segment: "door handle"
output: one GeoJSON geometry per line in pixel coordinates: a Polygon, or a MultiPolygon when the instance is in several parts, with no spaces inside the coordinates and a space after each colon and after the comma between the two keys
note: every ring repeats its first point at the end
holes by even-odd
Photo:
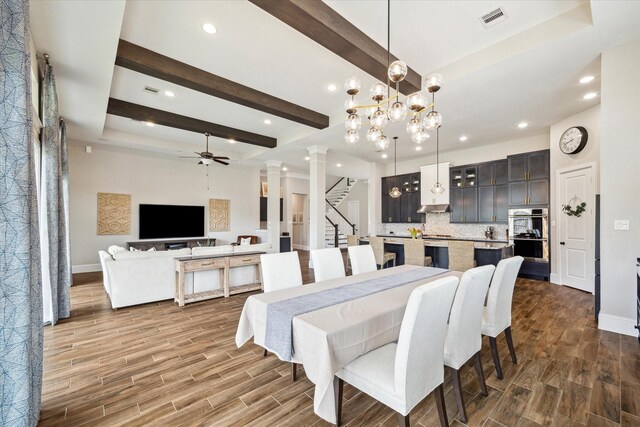
{"type": "Polygon", "coordinates": [[[563,245],[564,247],[565,243],[566,242],[561,241],[560,244],[561,245],[563,245]]]}

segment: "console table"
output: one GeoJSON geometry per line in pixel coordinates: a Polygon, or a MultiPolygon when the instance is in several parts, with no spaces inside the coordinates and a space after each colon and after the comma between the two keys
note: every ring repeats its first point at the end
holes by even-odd
{"type": "Polygon", "coordinates": [[[186,304],[215,298],[226,297],[240,293],[253,291],[262,289],[262,282],[260,272],[260,255],[267,252],[247,252],[237,254],[193,256],[175,258],[175,263],[176,281],[174,301],[181,307],[186,304]],[[187,294],[185,288],[185,274],[189,272],[206,271],[209,270],[219,270],[222,287],[219,289],[187,294]],[[254,264],[256,273],[256,280],[254,283],[237,285],[232,286],[229,279],[230,275],[230,269],[236,267],[250,266],[254,264]]]}
{"type": "Polygon", "coordinates": [[[153,248],[160,251],[174,249],[191,248],[201,246],[216,246],[216,238],[175,238],[173,239],[158,239],[126,242],[128,250],[131,247],[143,251],[153,248]]]}

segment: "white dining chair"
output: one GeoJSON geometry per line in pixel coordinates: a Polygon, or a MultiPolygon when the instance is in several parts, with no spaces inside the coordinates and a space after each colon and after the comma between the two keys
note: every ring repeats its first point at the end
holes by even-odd
{"type": "Polygon", "coordinates": [[[360,245],[356,246],[348,247],[348,255],[351,263],[352,275],[355,275],[370,272],[378,270],[373,250],[370,245],[360,245]]]}
{"type": "Polygon", "coordinates": [[[409,426],[409,412],[430,393],[434,391],[441,426],[448,426],[443,390],[444,373],[443,360],[446,323],[458,282],[457,277],[447,277],[418,287],[411,293],[403,318],[397,343],[390,343],[369,352],[357,358],[336,373],[337,381],[335,381],[337,425],[341,423],[343,385],[345,381],[397,412],[399,426],[409,426]]]}
{"type": "Polygon", "coordinates": [[[504,331],[506,340],[513,363],[517,363],[517,359],[514,348],[511,330],[511,322],[512,300],[515,283],[524,258],[520,256],[516,256],[501,260],[496,269],[489,290],[487,300],[487,304],[484,310],[481,330],[482,334],[489,337],[490,344],[497,377],[502,380],[503,374],[499,357],[496,339],[498,335],[504,331]]]}
{"type": "MultiPolygon", "coordinates": [[[[294,287],[303,285],[301,270],[297,251],[278,253],[266,254],[260,255],[260,265],[262,276],[263,290],[265,293],[294,287]]],[[[296,364],[292,363],[292,379],[294,382],[297,378],[297,371],[296,364]]],[[[263,357],[267,357],[267,349],[264,349],[263,357]]]]}
{"type": "Polygon", "coordinates": [[[315,282],[319,282],[344,277],[346,276],[342,254],[340,248],[327,248],[323,249],[317,249],[309,251],[313,267],[315,282]]]}
{"type": "Polygon", "coordinates": [[[484,377],[480,353],[482,345],[481,325],[483,313],[484,303],[495,267],[491,264],[467,270],[463,275],[458,286],[451,309],[444,349],[444,365],[452,369],[452,377],[455,397],[462,422],[467,424],[467,418],[460,376],[460,369],[467,361],[473,358],[482,394],[486,397],[488,394],[484,377]]]}

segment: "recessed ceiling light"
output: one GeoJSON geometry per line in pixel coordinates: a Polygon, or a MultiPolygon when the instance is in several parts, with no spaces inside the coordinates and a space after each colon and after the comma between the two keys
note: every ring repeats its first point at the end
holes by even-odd
{"type": "Polygon", "coordinates": [[[272,123],[271,120],[267,119],[264,119],[263,123],[267,125],[270,125],[272,123]]]}
{"type": "Polygon", "coordinates": [[[415,147],[416,152],[417,151],[421,151],[422,150],[422,146],[418,145],[415,147]]]}
{"type": "Polygon", "coordinates": [[[289,169],[285,166],[283,166],[282,169],[282,171],[286,171],[289,169]]]}
{"type": "Polygon", "coordinates": [[[468,137],[464,135],[460,137],[459,140],[459,141],[464,142],[468,140],[468,137]]]}
{"type": "Polygon", "coordinates": [[[385,153],[384,153],[380,156],[384,159],[385,159],[389,156],[385,153]]]}
{"type": "Polygon", "coordinates": [[[342,164],[341,163],[337,163],[336,166],[338,167],[342,167],[342,164]]]}
{"type": "Polygon", "coordinates": [[[590,82],[594,80],[595,77],[591,75],[587,75],[580,79],[579,81],[581,84],[585,84],[590,82]]]}
{"type": "Polygon", "coordinates": [[[234,139],[228,139],[228,143],[233,144],[235,144],[237,141],[234,139]]]}
{"type": "Polygon", "coordinates": [[[170,97],[174,97],[175,95],[175,93],[173,91],[167,90],[165,91],[164,92],[165,96],[170,97]]]}
{"type": "Polygon", "coordinates": [[[583,97],[584,100],[589,100],[594,98],[597,97],[598,94],[595,92],[590,92],[586,94],[583,97]]]}
{"type": "Polygon", "coordinates": [[[202,28],[206,33],[211,34],[215,34],[217,31],[216,27],[212,24],[210,23],[207,23],[203,24],[202,28]]]}
{"type": "Polygon", "coordinates": [[[329,84],[327,87],[327,90],[330,92],[335,92],[337,89],[337,85],[333,84],[329,84]]]}
{"type": "Polygon", "coordinates": [[[305,156],[304,160],[307,161],[311,160],[310,159],[310,157],[309,156],[305,156]]]}
{"type": "Polygon", "coordinates": [[[155,123],[148,121],[144,123],[147,125],[145,126],[152,127],[156,124],[155,123]]]}
{"type": "Polygon", "coordinates": [[[518,124],[518,128],[523,129],[527,127],[528,125],[528,123],[526,122],[521,122],[518,124]]]}

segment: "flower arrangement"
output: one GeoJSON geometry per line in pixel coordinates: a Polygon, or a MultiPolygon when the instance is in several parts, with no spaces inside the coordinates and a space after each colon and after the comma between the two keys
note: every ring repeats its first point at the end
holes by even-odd
{"type": "Polygon", "coordinates": [[[420,235],[422,234],[422,230],[414,227],[412,227],[407,229],[409,232],[412,238],[415,239],[420,235]]]}

